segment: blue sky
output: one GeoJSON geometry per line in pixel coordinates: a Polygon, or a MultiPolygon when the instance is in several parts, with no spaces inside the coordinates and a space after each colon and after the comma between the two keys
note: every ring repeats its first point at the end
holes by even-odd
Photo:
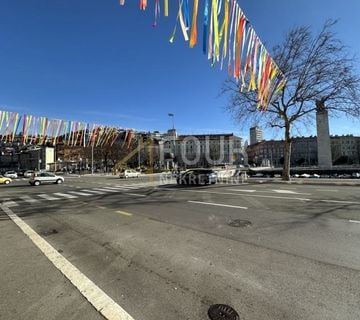
{"type": "MultiPolygon", "coordinates": [[[[211,66],[201,51],[201,45],[190,50],[179,29],[174,44],[168,42],[175,22],[177,1],[170,0],[170,18],[161,18],[157,28],[152,28],[154,0],[149,0],[149,9],[143,13],[138,10],[138,0],[127,0],[124,8],[118,5],[118,0],[26,0],[0,1],[0,109],[64,119],[93,122],[137,129],[166,131],[171,125],[171,120],[167,115],[169,111],[175,113],[175,125],[181,133],[233,132],[247,138],[250,123],[236,124],[223,109],[227,100],[226,96],[219,97],[221,85],[226,78],[226,72],[211,66]]],[[[317,31],[328,17],[341,19],[335,30],[353,54],[360,56],[359,27],[360,0],[336,0],[240,0],[240,4],[260,37],[269,48],[282,40],[283,34],[291,27],[297,25],[311,25],[317,31]]],[[[331,121],[331,134],[360,134],[360,122],[341,118],[331,121]]],[[[280,132],[266,130],[267,139],[282,137],[280,132]]],[[[301,134],[308,135],[314,133],[303,130],[301,134]]],[[[201,12],[204,0],[200,0],[201,12]]]]}

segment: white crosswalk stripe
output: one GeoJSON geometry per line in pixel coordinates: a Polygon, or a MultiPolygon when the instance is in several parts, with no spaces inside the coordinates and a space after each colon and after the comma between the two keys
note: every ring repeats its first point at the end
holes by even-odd
{"type": "Polygon", "coordinates": [[[127,190],[127,188],[121,187],[104,187],[104,189],[115,190],[119,191],[123,190],[127,190]]]}
{"type": "Polygon", "coordinates": [[[83,192],[75,191],[68,191],[69,193],[82,196],[92,196],[93,194],[83,192]]]}
{"type": "Polygon", "coordinates": [[[87,189],[83,189],[85,190],[79,190],[82,192],[87,192],[95,194],[106,194],[106,192],[99,191],[87,189]]]}
{"type": "Polygon", "coordinates": [[[23,196],[19,198],[23,199],[22,200],[28,203],[38,203],[39,201],[39,200],[32,198],[28,196],[23,196]]]}
{"type": "Polygon", "coordinates": [[[2,203],[3,206],[10,207],[18,206],[19,204],[14,201],[9,200],[11,201],[6,201],[2,203]]]}
{"type": "Polygon", "coordinates": [[[103,191],[108,192],[117,192],[119,191],[109,189],[101,188],[93,188],[93,190],[103,191]]]}
{"type": "Polygon", "coordinates": [[[70,199],[78,198],[77,196],[63,193],[54,193],[54,195],[70,199]]]}
{"type": "Polygon", "coordinates": [[[59,200],[59,198],[51,196],[52,195],[44,194],[41,194],[37,195],[37,196],[46,200],[52,201],[59,200]]]}

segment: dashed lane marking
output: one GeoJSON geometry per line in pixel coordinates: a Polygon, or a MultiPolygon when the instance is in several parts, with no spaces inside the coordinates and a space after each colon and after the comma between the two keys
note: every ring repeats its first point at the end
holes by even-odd
{"type": "Polygon", "coordinates": [[[28,203],[38,203],[39,201],[39,200],[31,198],[32,197],[26,196],[22,196],[19,198],[28,203]]]}
{"type": "Polygon", "coordinates": [[[95,308],[101,314],[108,320],[134,320],[134,318],[129,314],[118,304],[100,288],[62,255],[20,218],[16,215],[7,206],[1,206],[1,208],[17,226],[21,229],[55,266],[80,292],[95,308]]]}
{"type": "Polygon", "coordinates": [[[142,194],[128,193],[123,193],[126,195],[135,196],[141,197],[145,197],[147,196],[142,194]]]}
{"type": "Polygon", "coordinates": [[[240,206],[230,205],[214,203],[207,202],[195,201],[188,201],[189,203],[200,204],[215,206],[225,207],[232,208],[242,209],[247,210],[248,208],[249,207],[244,207],[240,206]]]}
{"type": "Polygon", "coordinates": [[[331,203],[347,204],[353,204],[360,205],[360,202],[345,201],[337,200],[319,200],[320,202],[331,203]]]}
{"type": "Polygon", "coordinates": [[[107,192],[116,192],[114,193],[118,192],[118,190],[114,190],[102,188],[93,188],[93,190],[103,191],[104,193],[104,191],[107,192]]]}
{"type": "Polygon", "coordinates": [[[360,221],[356,220],[349,220],[349,222],[354,223],[360,224],[360,221]]]}
{"type": "Polygon", "coordinates": [[[128,212],[122,211],[118,210],[120,211],[117,211],[115,212],[125,216],[132,216],[133,214],[128,212]]]}
{"type": "Polygon", "coordinates": [[[60,199],[47,194],[41,194],[37,195],[37,196],[46,200],[52,201],[59,200],[60,200],[60,199]]]}
{"type": "Polygon", "coordinates": [[[70,199],[79,198],[76,196],[64,193],[54,193],[54,195],[70,199]]]}
{"type": "Polygon", "coordinates": [[[93,194],[83,192],[75,191],[68,191],[69,193],[81,196],[93,196],[93,194]]]}
{"type": "Polygon", "coordinates": [[[82,192],[89,192],[95,194],[106,194],[106,192],[104,192],[93,190],[85,189],[83,190],[79,190],[82,192]]]}

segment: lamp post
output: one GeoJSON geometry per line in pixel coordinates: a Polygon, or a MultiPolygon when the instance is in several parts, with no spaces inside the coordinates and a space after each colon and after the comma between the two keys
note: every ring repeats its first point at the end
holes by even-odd
{"type": "MultiPolygon", "coordinates": [[[[173,139],[173,153],[175,159],[176,149],[176,143],[175,139],[176,140],[175,132],[174,119],[174,115],[175,117],[174,113],[168,113],[168,116],[172,118],[172,127],[173,131],[172,129],[173,139]]],[[[172,165],[174,169],[175,166],[175,162],[173,158],[172,160],[172,165]]]]}

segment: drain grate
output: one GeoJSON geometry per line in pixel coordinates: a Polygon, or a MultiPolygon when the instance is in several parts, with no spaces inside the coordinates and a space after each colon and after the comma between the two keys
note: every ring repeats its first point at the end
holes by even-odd
{"type": "Polygon", "coordinates": [[[227,305],[223,304],[216,304],[209,307],[208,314],[210,320],[240,320],[240,318],[237,312],[231,307],[227,305]]]}
{"type": "Polygon", "coordinates": [[[252,225],[252,223],[251,222],[247,220],[235,219],[236,220],[232,220],[228,222],[228,225],[234,227],[247,227],[252,225]]]}

